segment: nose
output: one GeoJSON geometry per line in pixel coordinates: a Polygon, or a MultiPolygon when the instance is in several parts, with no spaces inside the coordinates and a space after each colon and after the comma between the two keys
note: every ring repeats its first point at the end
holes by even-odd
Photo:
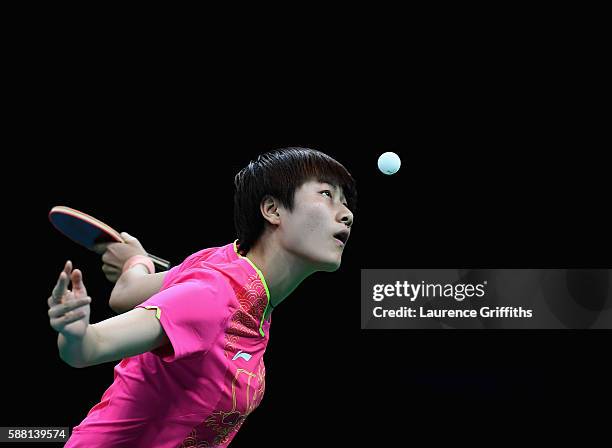
{"type": "Polygon", "coordinates": [[[352,225],[353,221],[353,214],[349,211],[347,210],[343,212],[341,220],[349,229],[352,225]]]}

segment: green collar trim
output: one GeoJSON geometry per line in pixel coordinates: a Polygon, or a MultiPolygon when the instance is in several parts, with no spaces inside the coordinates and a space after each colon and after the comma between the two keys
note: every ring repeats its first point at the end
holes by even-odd
{"type": "Polygon", "coordinates": [[[270,293],[266,282],[263,274],[253,262],[247,257],[243,256],[238,252],[237,243],[238,240],[236,239],[233,244],[235,252],[239,257],[247,261],[254,269],[257,273],[265,289],[267,298],[267,304],[262,317],[259,330],[261,336],[265,338],[265,334],[263,330],[263,325],[265,317],[268,315],[268,311],[270,308],[273,309],[271,302],[270,293]]]}

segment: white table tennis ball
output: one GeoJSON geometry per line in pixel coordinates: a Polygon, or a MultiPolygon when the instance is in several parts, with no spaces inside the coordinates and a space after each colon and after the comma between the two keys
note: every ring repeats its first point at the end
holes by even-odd
{"type": "Polygon", "coordinates": [[[381,172],[385,174],[390,175],[395,174],[399,170],[401,165],[401,161],[398,155],[392,152],[385,152],[379,157],[378,162],[378,167],[381,172]]]}

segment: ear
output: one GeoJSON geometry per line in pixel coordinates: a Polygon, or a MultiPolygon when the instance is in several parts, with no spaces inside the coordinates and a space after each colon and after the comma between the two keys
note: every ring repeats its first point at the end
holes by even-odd
{"type": "Polygon", "coordinates": [[[278,201],[274,198],[270,196],[265,196],[262,200],[260,206],[260,210],[264,218],[270,223],[274,225],[280,225],[280,214],[279,205],[278,201]]]}

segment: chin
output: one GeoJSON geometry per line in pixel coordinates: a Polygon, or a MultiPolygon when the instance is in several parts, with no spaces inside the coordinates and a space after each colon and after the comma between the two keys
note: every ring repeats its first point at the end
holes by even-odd
{"type": "Polygon", "coordinates": [[[321,265],[320,271],[327,272],[333,272],[337,271],[340,267],[341,266],[341,262],[342,261],[338,260],[337,261],[331,262],[326,263],[321,265]]]}
{"type": "Polygon", "coordinates": [[[303,253],[303,259],[310,263],[313,270],[313,272],[333,272],[337,271],[340,267],[341,263],[342,254],[319,253],[310,252],[308,253],[303,253]]]}

